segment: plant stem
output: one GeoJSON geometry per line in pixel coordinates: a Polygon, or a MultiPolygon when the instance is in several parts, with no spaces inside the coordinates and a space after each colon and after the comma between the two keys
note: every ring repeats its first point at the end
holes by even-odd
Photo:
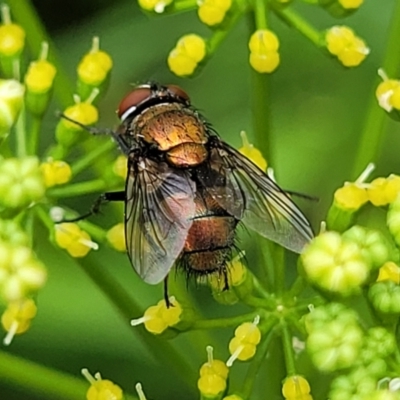
{"type": "Polygon", "coordinates": [[[54,188],[48,190],[48,196],[56,198],[64,198],[72,197],[89,194],[90,193],[99,193],[105,191],[109,189],[109,185],[105,181],[101,179],[94,179],[94,180],[76,183],[72,184],[68,184],[62,187],[54,188]]]}
{"type": "Polygon", "coordinates": [[[30,33],[26,37],[27,42],[33,54],[39,54],[43,41],[49,43],[49,55],[48,60],[54,64],[57,70],[57,74],[54,85],[54,92],[57,98],[64,108],[65,107],[72,103],[72,89],[73,85],[69,82],[69,79],[61,64],[58,61],[58,57],[55,51],[55,47],[37,15],[36,11],[29,0],[7,0],[7,3],[11,10],[12,14],[21,26],[23,26],[25,31],[30,33]]]}
{"type": "Polygon", "coordinates": [[[292,336],[288,324],[283,318],[280,322],[282,337],[282,343],[284,352],[285,360],[287,375],[290,376],[296,375],[296,370],[295,363],[294,352],[292,344],[292,336]]]}
{"type": "Polygon", "coordinates": [[[276,319],[271,319],[268,324],[266,331],[267,333],[264,340],[259,344],[255,355],[248,369],[243,385],[241,392],[243,399],[250,399],[255,380],[260,369],[262,362],[265,360],[269,347],[274,336],[274,329],[272,329],[276,322],[276,319]]]}
{"type": "Polygon", "coordinates": [[[255,12],[256,22],[256,26],[257,30],[263,29],[267,29],[268,26],[267,21],[267,11],[266,4],[265,0],[255,0],[254,10],[255,12]]]}
{"type": "Polygon", "coordinates": [[[81,158],[76,161],[71,167],[73,176],[75,176],[89,167],[98,159],[102,157],[105,154],[112,150],[116,148],[115,142],[111,140],[104,141],[106,142],[101,143],[91,151],[86,154],[81,158]]]}
{"type": "MultiPolygon", "coordinates": [[[[60,400],[81,400],[85,398],[85,394],[89,388],[89,383],[73,376],[15,356],[0,350],[0,380],[8,385],[16,387],[20,390],[25,392],[28,396],[34,393],[44,400],[47,399],[51,400],[55,399],[60,400]]],[[[123,397],[127,400],[138,399],[125,393],[123,397]]]]}
{"type": "Polygon", "coordinates": [[[42,120],[41,118],[36,116],[32,116],[30,133],[29,134],[29,144],[28,153],[33,155],[37,154],[38,150],[39,144],[40,131],[42,126],[42,120]]]}
{"type": "MultiPolygon", "coordinates": [[[[101,290],[107,297],[119,312],[127,323],[134,317],[143,314],[143,310],[114,278],[91,252],[84,258],[74,260],[101,290]]],[[[191,387],[192,383],[196,378],[194,370],[174,347],[164,340],[159,339],[140,327],[131,329],[140,339],[155,359],[161,361],[168,370],[175,371],[184,383],[191,387]]]]}
{"type": "Polygon", "coordinates": [[[234,317],[226,318],[222,318],[203,320],[197,320],[190,326],[190,330],[201,329],[205,329],[224,328],[232,326],[237,326],[245,322],[249,321],[253,321],[256,316],[262,314],[266,313],[262,310],[256,310],[253,312],[234,317]]]}
{"type": "Polygon", "coordinates": [[[281,8],[271,2],[271,5],[277,15],[285,22],[291,27],[295,28],[297,30],[304,36],[308,39],[318,47],[323,47],[324,45],[323,35],[304,19],[295,11],[289,7],[285,8],[281,8]]]}
{"type": "MultiPolygon", "coordinates": [[[[378,75],[372,85],[363,129],[361,135],[351,176],[355,179],[369,162],[375,162],[377,157],[380,153],[385,133],[389,122],[389,118],[383,110],[378,105],[375,95],[375,91],[381,80],[378,75]]],[[[394,77],[398,75],[400,68],[400,43],[399,39],[400,35],[400,2],[397,1],[391,15],[393,16],[389,30],[389,34],[386,47],[386,53],[381,66],[389,77],[394,77]]]]}
{"type": "Polygon", "coordinates": [[[23,106],[17,120],[15,128],[16,132],[16,152],[18,157],[25,157],[27,154],[26,130],[25,123],[26,116],[25,109],[23,106]]]}

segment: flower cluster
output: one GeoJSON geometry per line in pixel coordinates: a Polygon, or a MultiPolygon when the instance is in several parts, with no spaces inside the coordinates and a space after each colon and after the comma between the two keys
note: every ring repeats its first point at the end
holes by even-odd
{"type": "MultiPolygon", "coordinates": [[[[143,10],[157,14],[179,12],[187,10],[196,9],[200,21],[212,29],[212,35],[207,39],[195,34],[188,34],[180,38],[168,57],[168,65],[171,71],[177,75],[182,77],[194,75],[206,62],[205,57],[210,58],[217,49],[223,39],[229,32],[242,15],[251,13],[257,29],[251,33],[248,45],[250,53],[249,60],[251,67],[260,74],[271,73],[280,65],[279,40],[276,34],[268,28],[267,22],[269,13],[274,13],[283,21],[305,36],[315,45],[319,48],[325,48],[327,52],[336,57],[341,64],[347,67],[356,67],[368,56],[369,50],[364,41],[356,36],[352,30],[346,26],[333,26],[324,32],[318,30],[293,10],[288,0],[273,1],[267,8],[263,1],[233,0],[202,0],[197,2],[192,0],[139,0],[139,5],[143,10]]],[[[320,0],[318,4],[334,17],[340,18],[356,11],[362,5],[362,0],[320,0]]]]}

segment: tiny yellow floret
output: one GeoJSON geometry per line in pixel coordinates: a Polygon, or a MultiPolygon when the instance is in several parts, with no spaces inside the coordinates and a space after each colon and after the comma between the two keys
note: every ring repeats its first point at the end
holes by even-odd
{"type": "Polygon", "coordinates": [[[80,258],[86,256],[91,249],[97,249],[98,245],[90,240],[91,238],[88,233],[80,229],[80,227],[75,223],[63,223],[55,225],[55,238],[56,242],[59,246],[67,251],[72,257],[80,258]]]}
{"type": "Polygon", "coordinates": [[[113,165],[113,170],[114,174],[124,179],[126,179],[128,170],[127,163],[127,158],[125,155],[121,155],[119,156],[118,156],[113,165]]]}
{"type": "Polygon", "coordinates": [[[203,38],[194,34],[184,35],[178,42],[176,46],[170,53],[168,57],[168,65],[172,72],[179,76],[188,76],[192,74],[197,67],[198,63],[202,61],[206,55],[206,44],[203,38]]]}
{"type": "Polygon", "coordinates": [[[225,17],[227,11],[228,11],[232,4],[231,0],[204,0],[200,3],[198,11],[198,15],[201,21],[207,25],[211,26],[216,25],[222,22],[225,17]]]}
{"type": "Polygon", "coordinates": [[[81,81],[89,85],[97,86],[101,84],[106,78],[112,67],[112,60],[110,56],[105,52],[100,50],[96,50],[98,51],[91,52],[85,55],[79,64],[77,69],[78,75],[81,81]]]}
{"type": "Polygon", "coordinates": [[[228,376],[229,372],[229,369],[223,361],[217,359],[213,359],[211,363],[207,362],[202,365],[200,369],[200,376],[209,375],[217,375],[221,377],[226,380],[228,376]]]}
{"type": "Polygon", "coordinates": [[[263,171],[266,172],[267,168],[267,162],[260,151],[252,144],[248,141],[247,135],[245,131],[242,131],[240,134],[242,139],[242,143],[243,143],[242,147],[238,149],[240,153],[247,157],[263,171]]]}
{"type": "Polygon", "coordinates": [[[360,7],[363,3],[364,0],[339,0],[339,2],[343,8],[348,9],[356,9],[360,7]]]}
{"type": "Polygon", "coordinates": [[[30,64],[24,80],[28,91],[35,93],[44,93],[50,90],[53,85],[53,83],[56,73],[56,69],[53,64],[52,64],[46,60],[40,60],[32,62],[30,64]]]}
{"type": "Polygon", "coordinates": [[[392,174],[387,178],[378,178],[374,180],[369,184],[367,188],[367,192],[369,200],[373,205],[378,206],[384,206],[391,203],[396,199],[400,192],[400,177],[392,174]]]}
{"type": "Polygon", "coordinates": [[[229,395],[224,397],[222,400],[244,400],[243,398],[239,396],[234,394],[235,395],[229,395]]]}
{"type": "Polygon", "coordinates": [[[43,175],[46,187],[51,187],[56,185],[60,185],[66,183],[70,181],[72,174],[71,167],[66,162],[59,160],[49,160],[49,161],[42,163],[40,167],[43,175]]]}
{"type": "Polygon", "coordinates": [[[326,45],[329,52],[337,57],[342,64],[347,67],[353,67],[358,65],[363,61],[370,51],[363,40],[357,37],[351,29],[345,26],[332,26],[327,32],[325,37],[326,41],[326,45]]]}
{"type": "Polygon", "coordinates": [[[254,32],[251,36],[249,42],[249,48],[252,53],[259,54],[265,54],[269,52],[277,51],[279,48],[279,42],[278,38],[275,33],[270,30],[266,29],[261,29],[254,32]]]}
{"type": "Polygon", "coordinates": [[[209,375],[204,375],[199,378],[197,385],[199,390],[203,396],[216,396],[221,393],[225,391],[227,384],[225,379],[218,375],[212,374],[207,374],[209,375]]]}
{"type": "Polygon", "coordinates": [[[106,379],[102,379],[100,373],[96,373],[94,377],[91,375],[87,369],[82,369],[82,373],[85,378],[90,382],[90,386],[86,394],[86,400],[123,400],[123,393],[122,389],[111,381],[106,379]]]}
{"type": "Polygon", "coordinates": [[[379,84],[376,90],[375,94],[379,104],[379,106],[389,113],[394,108],[400,111],[400,81],[392,79],[386,79],[379,84]]]}
{"type": "Polygon", "coordinates": [[[167,328],[177,324],[180,320],[182,312],[182,306],[178,303],[174,297],[170,297],[171,306],[167,308],[165,300],[162,300],[157,303],[157,305],[149,307],[141,318],[135,319],[131,321],[131,326],[136,326],[143,323],[146,329],[150,332],[154,334],[160,334],[166,330],[167,328]]]}
{"type": "Polygon", "coordinates": [[[22,51],[24,47],[25,39],[25,31],[19,25],[12,23],[7,24],[0,25],[0,55],[2,56],[11,57],[19,55],[22,51]]]}
{"type": "Polygon", "coordinates": [[[30,321],[34,318],[37,312],[37,307],[32,299],[25,299],[18,301],[14,301],[9,303],[7,308],[4,312],[1,318],[2,325],[6,331],[10,331],[10,330],[16,321],[18,325],[16,328],[15,334],[23,333],[28,329],[30,325],[30,321]]]}
{"type": "MultiPolygon", "coordinates": [[[[91,125],[95,124],[98,120],[98,111],[96,107],[91,104],[85,102],[81,102],[73,105],[65,109],[64,114],[71,119],[80,123],[84,125],[91,125]]],[[[83,129],[76,124],[72,122],[68,121],[64,119],[61,119],[61,123],[67,128],[72,130],[79,131],[83,129]]]]}
{"type": "Polygon", "coordinates": [[[396,284],[400,284],[400,267],[396,264],[393,262],[389,261],[384,264],[379,270],[379,274],[377,280],[377,281],[381,281],[390,280],[396,283],[396,284]]]}
{"type": "Polygon", "coordinates": [[[122,252],[126,252],[125,235],[125,228],[123,223],[120,223],[115,225],[107,232],[106,237],[107,241],[109,242],[111,246],[117,250],[122,252]]]}
{"type": "Polygon", "coordinates": [[[368,201],[368,195],[366,190],[364,186],[359,184],[355,183],[346,182],[344,186],[336,190],[334,196],[334,200],[337,207],[345,210],[352,211],[356,211],[368,201]]]}
{"type": "Polygon", "coordinates": [[[174,1],[172,0],[138,0],[139,6],[143,9],[149,11],[153,11],[157,13],[163,13],[166,7],[171,4],[174,1]]]}
{"type": "Polygon", "coordinates": [[[312,400],[312,396],[310,394],[311,389],[309,384],[307,380],[303,377],[299,375],[295,375],[287,378],[285,380],[282,387],[282,393],[286,400],[312,400]]]}

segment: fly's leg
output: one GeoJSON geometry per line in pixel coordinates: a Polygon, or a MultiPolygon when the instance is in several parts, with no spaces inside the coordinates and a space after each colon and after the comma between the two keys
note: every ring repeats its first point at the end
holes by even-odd
{"type": "Polygon", "coordinates": [[[101,129],[83,124],[78,121],[75,120],[60,112],[57,112],[57,116],[78,126],[93,135],[111,135],[112,137],[113,131],[109,129],[101,129]]]}
{"type": "Polygon", "coordinates": [[[170,307],[174,305],[172,305],[169,299],[168,290],[168,274],[164,279],[164,297],[165,303],[167,308],[171,308],[170,307]]]}
{"type": "Polygon", "coordinates": [[[125,191],[120,191],[116,192],[107,192],[100,195],[98,199],[94,202],[92,206],[88,212],[75,218],[67,219],[60,220],[59,223],[66,222],[75,222],[86,219],[91,216],[99,213],[102,206],[107,203],[113,201],[125,201],[126,196],[125,195],[125,191]]]}

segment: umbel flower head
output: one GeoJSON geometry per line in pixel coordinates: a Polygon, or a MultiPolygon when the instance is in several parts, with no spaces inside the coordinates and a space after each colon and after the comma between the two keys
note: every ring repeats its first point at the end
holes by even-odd
{"type": "MultiPolygon", "coordinates": [[[[363,40],[355,35],[352,29],[346,26],[333,26],[324,32],[316,29],[298,13],[291,8],[289,0],[280,0],[266,6],[265,2],[234,2],[230,0],[201,0],[196,3],[189,1],[183,2],[168,0],[139,0],[139,5],[143,10],[157,14],[179,12],[197,8],[197,14],[201,22],[211,28],[212,32],[209,38],[203,37],[193,33],[183,35],[168,55],[168,65],[171,71],[177,75],[183,77],[194,76],[214,54],[223,40],[241,17],[246,14],[250,14],[255,23],[256,29],[251,33],[248,41],[249,55],[249,63],[254,70],[262,74],[268,74],[274,72],[281,62],[279,51],[279,40],[277,34],[271,30],[267,23],[269,14],[276,14],[280,20],[286,23],[308,39],[318,48],[327,49],[330,54],[335,56],[341,64],[347,67],[354,67],[359,65],[369,53],[369,49],[363,40]]],[[[362,0],[321,0],[316,3],[335,17],[340,17],[350,14],[360,7],[362,0]]]]}

